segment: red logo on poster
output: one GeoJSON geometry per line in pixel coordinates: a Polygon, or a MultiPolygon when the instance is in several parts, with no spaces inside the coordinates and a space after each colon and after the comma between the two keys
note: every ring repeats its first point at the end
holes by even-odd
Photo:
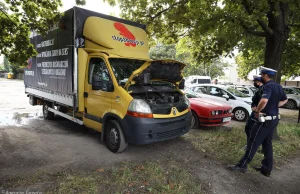
{"type": "Polygon", "coordinates": [[[116,23],[115,21],[114,26],[120,33],[120,35],[126,38],[126,41],[124,41],[126,46],[129,46],[136,47],[136,43],[135,41],[136,39],[134,35],[130,32],[126,26],[121,23],[117,22],[116,23]]]}
{"type": "Polygon", "coordinates": [[[30,69],[31,69],[32,65],[32,59],[30,57],[27,62],[28,64],[27,68],[30,69]]]}

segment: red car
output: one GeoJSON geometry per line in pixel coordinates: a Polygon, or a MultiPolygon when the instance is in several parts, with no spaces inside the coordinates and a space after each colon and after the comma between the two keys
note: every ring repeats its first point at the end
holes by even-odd
{"type": "Polygon", "coordinates": [[[189,98],[193,118],[192,119],[192,125],[191,123],[192,128],[199,128],[199,126],[220,126],[226,124],[231,121],[232,115],[232,110],[231,106],[226,105],[207,99],[201,98],[196,95],[191,91],[185,91],[187,98],[189,98]]]}

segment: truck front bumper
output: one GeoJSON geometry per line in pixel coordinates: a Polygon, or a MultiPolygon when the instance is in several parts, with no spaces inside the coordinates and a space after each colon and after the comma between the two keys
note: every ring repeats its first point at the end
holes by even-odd
{"type": "Polygon", "coordinates": [[[130,144],[148,144],[163,141],[177,137],[187,133],[190,129],[192,115],[190,111],[187,113],[179,117],[167,119],[166,118],[162,119],[154,118],[140,118],[127,115],[122,119],[121,124],[122,124],[127,141],[130,144]]]}

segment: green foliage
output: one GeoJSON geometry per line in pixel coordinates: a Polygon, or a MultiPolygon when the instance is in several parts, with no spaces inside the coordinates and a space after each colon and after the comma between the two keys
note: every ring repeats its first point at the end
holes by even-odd
{"type": "Polygon", "coordinates": [[[154,47],[151,47],[149,53],[151,59],[171,59],[176,60],[176,48],[174,44],[172,45],[164,45],[160,44],[154,47]]]}
{"type": "Polygon", "coordinates": [[[0,5],[0,22],[1,27],[0,32],[1,39],[0,40],[0,54],[4,54],[12,64],[18,66],[22,65],[26,65],[26,60],[37,53],[34,48],[30,43],[29,38],[30,30],[38,30],[36,31],[44,35],[49,29],[57,20],[59,16],[58,6],[62,4],[60,0],[15,0],[13,1],[9,0],[5,0],[6,4],[6,9],[1,8],[4,4],[3,1],[0,5]]]}
{"type": "MultiPolygon", "coordinates": [[[[211,154],[217,158],[230,163],[235,163],[242,157],[245,152],[243,149],[246,143],[246,136],[243,127],[235,127],[231,130],[227,130],[223,127],[219,127],[214,129],[208,130],[198,130],[189,132],[184,138],[192,142],[193,145],[197,150],[211,154]]],[[[291,156],[299,151],[300,147],[300,124],[293,124],[281,121],[281,122],[278,126],[278,132],[280,137],[280,141],[273,141],[273,145],[274,159],[277,164],[283,162],[286,158],[291,156]]],[[[263,155],[257,152],[252,162],[255,165],[259,165],[261,160],[263,159],[263,155]]]]}
{"type": "Polygon", "coordinates": [[[290,0],[278,0],[274,1],[262,0],[239,0],[235,1],[229,0],[225,0],[221,1],[217,0],[105,0],[112,5],[119,4],[122,12],[121,17],[142,23],[147,24],[148,33],[151,40],[155,42],[157,40],[161,41],[166,44],[175,43],[179,42],[184,37],[189,37],[191,44],[189,48],[191,52],[193,60],[204,62],[210,61],[221,56],[225,56],[234,57],[233,50],[237,49],[241,52],[240,61],[240,73],[244,78],[246,73],[253,69],[259,64],[263,64],[269,67],[277,68],[278,71],[290,75],[299,75],[300,63],[296,61],[299,57],[299,44],[299,28],[300,20],[299,15],[300,5],[298,1],[290,0]],[[272,44],[272,40],[277,40],[276,36],[282,38],[283,51],[275,44],[271,45],[267,51],[266,48],[267,39],[272,44]],[[272,51],[274,50],[278,50],[279,59],[270,65],[270,59],[278,57],[272,51]],[[270,58],[265,56],[265,53],[272,53],[270,58]]]}
{"type": "Polygon", "coordinates": [[[194,75],[208,75],[214,77],[216,77],[224,75],[223,68],[227,67],[228,65],[221,60],[219,59],[215,59],[209,62],[204,63],[204,62],[199,61],[199,62],[192,57],[192,54],[188,45],[189,40],[188,38],[184,38],[179,41],[177,45],[173,44],[171,45],[167,45],[159,44],[156,46],[150,48],[150,53],[149,51],[150,58],[155,59],[171,59],[179,61],[187,65],[184,70],[184,74],[185,76],[194,75]]]}
{"type": "Polygon", "coordinates": [[[85,5],[86,4],[86,0],[76,0],[76,4],[79,5],[85,5]]]}
{"type": "Polygon", "coordinates": [[[92,193],[90,194],[99,193],[162,193],[166,194],[185,193],[194,193],[201,194],[203,191],[198,179],[189,172],[187,167],[174,160],[169,160],[163,163],[156,161],[147,161],[138,163],[131,161],[122,163],[111,169],[99,168],[93,172],[85,173],[76,172],[68,173],[64,172],[56,173],[38,172],[32,175],[27,175],[26,178],[22,177],[17,177],[5,180],[2,185],[8,189],[16,188],[20,187],[25,188],[29,188],[35,185],[47,185],[48,187],[44,189],[48,193],[58,193],[62,194],[79,193],[92,193]]]}
{"type": "Polygon", "coordinates": [[[8,72],[10,72],[10,64],[7,57],[4,57],[4,69],[8,72]]]}

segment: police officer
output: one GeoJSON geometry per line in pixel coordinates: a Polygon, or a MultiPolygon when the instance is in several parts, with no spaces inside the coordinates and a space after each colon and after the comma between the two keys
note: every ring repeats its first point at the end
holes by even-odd
{"type": "Polygon", "coordinates": [[[261,166],[259,167],[254,166],[254,169],[258,171],[265,176],[269,177],[273,168],[273,158],[272,139],[274,131],[279,121],[279,107],[284,105],[287,101],[287,97],[283,90],[281,86],[272,80],[277,71],[269,68],[262,67],[260,71],[261,76],[264,84],[263,94],[261,99],[254,113],[255,117],[257,120],[254,125],[251,131],[250,136],[245,154],[237,164],[233,166],[229,166],[228,169],[234,171],[247,172],[247,164],[251,162],[259,146],[262,145],[263,152],[264,154],[264,158],[261,163],[261,166]]]}
{"type": "MultiPolygon", "coordinates": [[[[263,93],[263,85],[261,76],[255,75],[253,77],[254,85],[257,89],[257,90],[252,98],[252,102],[251,105],[252,111],[255,111],[258,105],[260,100],[263,93]]],[[[245,126],[245,131],[247,138],[247,145],[250,136],[250,132],[255,122],[254,119],[255,119],[254,112],[252,112],[245,126]]],[[[248,147],[245,147],[245,151],[246,149],[248,147]]]]}

